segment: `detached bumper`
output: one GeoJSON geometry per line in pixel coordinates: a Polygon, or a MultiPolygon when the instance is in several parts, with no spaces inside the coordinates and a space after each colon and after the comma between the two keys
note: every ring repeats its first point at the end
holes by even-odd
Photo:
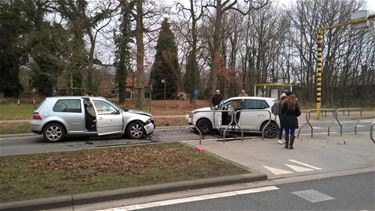
{"type": "Polygon", "coordinates": [[[146,133],[146,135],[149,135],[153,133],[155,129],[155,125],[152,123],[150,123],[146,125],[145,124],[144,129],[146,133]]]}

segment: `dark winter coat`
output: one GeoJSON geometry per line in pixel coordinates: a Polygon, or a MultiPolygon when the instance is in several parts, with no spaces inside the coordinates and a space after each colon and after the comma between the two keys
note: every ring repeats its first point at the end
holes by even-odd
{"type": "Polygon", "coordinates": [[[220,94],[215,94],[212,99],[212,103],[214,106],[218,105],[222,102],[223,98],[224,97],[220,94]]]}
{"type": "Polygon", "coordinates": [[[294,129],[298,128],[298,119],[297,117],[301,115],[301,112],[298,103],[296,103],[296,107],[294,111],[288,109],[286,105],[283,105],[281,111],[280,119],[282,128],[294,129]]]}

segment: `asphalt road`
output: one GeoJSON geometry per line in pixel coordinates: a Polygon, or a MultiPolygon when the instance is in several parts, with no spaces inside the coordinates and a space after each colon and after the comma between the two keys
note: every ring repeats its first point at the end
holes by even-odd
{"type": "Polygon", "coordinates": [[[181,211],[188,210],[205,210],[266,210],[375,210],[375,199],[374,195],[375,189],[375,172],[369,172],[345,176],[332,177],[324,179],[278,185],[239,191],[233,197],[230,192],[185,198],[181,198],[176,200],[161,201],[150,203],[121,207],[117,210],[126,210],[130,208],[140,208],[149,207],[142,210],[164,210],[162,211],[177,210],[181,211]],[[166,204],[171,204],[167,206],[162,206],[166,204]],[[207,200],[204,198],[211,198],[207,200]]]}
{"type": "MultiPolygon", "coordinates": [[[[0,156],[41,153],[50,152],[68,151],[86,149],[91,149],[101,147],[117,146],[133,144],[155,143],[166,142],[172,142],[188,140],[199,140],[199,135],[190,128],[186,126],[187,127],[174,127],[158,128],[150,138],[142,140],[136,140],[126,139],[117,136],[95,137],[70,137],[59,143],[47,143],[42,141],[42,136],[33,135],[24,137],[12,137],[0,138],[0,156]]],[[[327,134],[327,128],[332,123],[324,122],[319,123],[314,123],[313,125],[314,134],[327,134]]],[[[370,126],[370,121],[362,121],[357,128],[357,132],[369,132],[370,126]]],[[[343,133],[350,133],[354,134],[354,126],[355,122],[351,122],[349,123],[343,123],[343,133]]],[[[330,135],[339,134],[340,130],[339,126],[336,124],[332,124],[330,135]]],[[[301,131],[301,136],[310,135],[310,129],[307,124],[301,131]]],[[[245,133],[245,137],[250,138],[256,136],[260,137],[260,134],[245,133]]],[[[209,135],[204,137],[204,139],[216,139],[220,138],[219,136],[209,135]]],[[[240,138],[239,134],[232,136],[226,136],[229,137],[240,138]]],[[[271,141],[275,139],[267,139],[271,141]]]]}

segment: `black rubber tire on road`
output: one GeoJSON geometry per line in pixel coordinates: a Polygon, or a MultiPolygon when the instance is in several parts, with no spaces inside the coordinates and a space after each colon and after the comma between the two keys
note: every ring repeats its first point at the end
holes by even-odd
{"type": "Polygon", "coordinates": [[[43,130],[43,137],[45,141],[52,143],[59,142],[63,140],[65,136],[66,132],[64,127],[62,124],[56,123],[50,123],[46,125],[43,130]]]}
{"type": "Polygon", "coordinates": [[[209,119],[203,118],[201,119],[199,119],[196,124],[196,127],[200,130],[203,135],[206,135],[212,132],[213,127],[211,121],[209,119]]]}
{"type": "Polygon", "coordinates": [[[135,139],[141,139],[145,136],[144,125],[143,123],[138,121],[130,122],[126,129],[126,134],[128,138],[135,139]]]}
{"type": "MultiPolygon", "coordinates": [[[[265,138],[274,138],[278,135],[279,131],[279,128],[276,122],[271,121],[267,127],[265,128],[264,135],[265,138]]],[[[261,130],[263,130],[263,129],[267,123],[269,121],[267,121],[262,124],[261,130]]]]}

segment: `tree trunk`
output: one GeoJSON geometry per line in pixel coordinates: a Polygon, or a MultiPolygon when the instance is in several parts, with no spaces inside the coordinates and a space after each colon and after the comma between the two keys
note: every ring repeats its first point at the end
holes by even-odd
{"type": "Polygon", "coordinates": [[[143,1],[141,0],[137,0],[136,7],[137,12],[136,21],[136,33],[137,55],[136,57],[137,61],[137,105],[139,108],[143,108],[144,104],[145,87],[144,86],[144,52],[143,31],[143,1]]]}

